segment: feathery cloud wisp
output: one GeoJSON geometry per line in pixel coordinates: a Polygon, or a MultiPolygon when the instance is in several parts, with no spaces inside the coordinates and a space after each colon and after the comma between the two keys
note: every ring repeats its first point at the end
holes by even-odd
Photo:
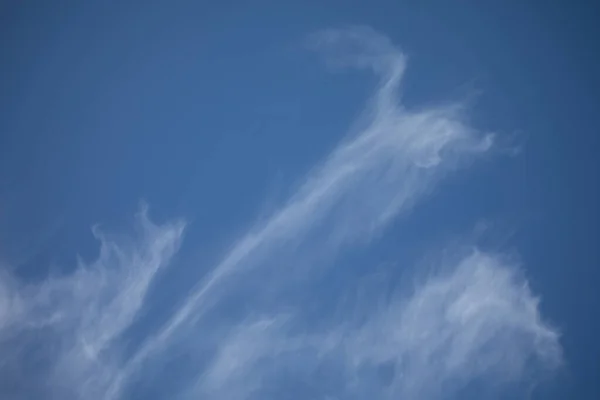
{"type": "Polygon", "coordinates": [[[499,256],[476,250],[418,286],[410,293],[396,292],[390,301],[380,301],[385,290],[373,293],[372,306],[365,315],[359,316],[350,309],[344,310],[343,318],[335,320],[325,329],[311,328],[307,320],[300,334],[287,316],[264,318],[241,323],[221,345],[220,351],[202,376],[196,388],[196,393],[215,398],[263,398],[270,394],[276,397],[288,391],[291,386],[300,393],[333,398],[388,398],[421,399],[453,398],[465,393],[473,382],[492,387],[496,397],[501,390],[513,390],[519,386],[535,383],[535,379],[560,365],[562,357],[557,331],[542,321],[538,308],[538,300],[532,293],[516,267],[499,256]]]}
{"type": "Polygon", "coordinates": [[[215,304],[223,293],[222,285],[232,283],[232,274],[270,264],[265,261],[282,254],[289,255],[299,243],[309,242],[316,231],[326,242],[326,252],[334,254],[343,243],[367,237],[378,230],[399,213],[406,210],[440,178],[460,162],[488,150],[492,143],[492,135],[481,135],[462,121],[459,106],[449,106],[408,111],[397,102],[398,90],[405,67],[405,59],[402,53],[385,38],[368,29],[344,31],[326,31],[313,37],[313,41],[331,60],[373,69],[380,78],[379,86],[363,117],[363,126],[332,151],[322,164],[309,173],[296,193],[268,219],[240,239],[225,257],[194,290],[185,303],[159,333],[144,346],[132,361],[131,368],[166,344],[177,330],[189,320],[195,321],[209,308],[215,304]]]}
{"type": "Polygon", "coordinates": [[[136,217],[141,236],[132,241],[111,237],[95,228],[94,233],[101,243],[99,258],[90,264],[81,263],[71,275],[51,277],[38,284],[25,284],[5,273],[0,280],[0,296],[2,307],[0,314],[0,353],[3,359],[0,364],[0,392],[15,398],[37,396],[89,398],[102,391],[109,384],[118,365],[118,340],[135,319],[142,306],[147,292],[157,272],[169,262],[177,250],[183,233],[184,224],[179,222],[158,226],[148,220],[147,211],[144,207],[136,217]]]}

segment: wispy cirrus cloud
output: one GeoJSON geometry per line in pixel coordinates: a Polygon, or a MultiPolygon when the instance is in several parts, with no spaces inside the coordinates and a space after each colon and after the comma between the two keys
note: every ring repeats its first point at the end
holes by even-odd
{"type": "Polygon", "coordinates": [[[289,315],[254,319],[240,323],[221,344],[220,350],[195,387],[195,393],[212,398],[228,398],[303,397],[286,394],[291,388],[307,397],[324,398],[439,399],[469,396],[497,398],[506,393],[519,393],[519,389],[527,389],[548,372],[560,366],[562,358],[559,336],[555,329],[542,320],[538,307],[539,299],[533,295],[517,266],[502,256],[476,250],[452,262],[409,291],[396,289],[388,298],[384,285],[372,288],[370,304],[361,310],[345,308],[341,319],[333,318],[325,327],[313,328],[307,323],[300,331],[289,315]]]}
{"type": "Polygon", "coordinates": [[[380,80],[355,128],[325,159],[304,177],[295,193],[271,215],[243,235],[187,294],[172,293],[175,312],[155,331],[143,333],[126,353],[121,351],[125,335],[141,312],[147,292],[158,270],[169,263],[178,248],[183,232],[182,222],[156,226],[141,212],[142,237],[130,244],[99,235],[103,248],[96,263],[80,266],[74,274],[32,286],[23,285],[6,273],[0,279],[0,348],[5,360],[0,369],[7,372],[1,393],[29,394],[51,387],[60,398],[119,399],[141,393],[144,398],[168,396],[187,398],[342,398],[438,398],[441,393],[459,393],[475,381],[515,383],[531,380],[530,374],[559,365],[561,357],[557,334],[539,315],[537,300],[517,273],[517,267],[498,256],[477,251],[449,265],[443,274],[435,275],[409,292],[394,287],[391,300],[378,293],[351,308],[338,297],[360,283],[361,275],[323,289],[323,271],[344,275],[334,259],[356,242],[365,245],[391,221],[412,208],[441,179],[465,163],[490,151],[493,138],[467,125],[460,104],[410,109],[400,103],[401,84],[406,66],[405,55],[386,38],[367,28],[328,30],[311,37],[309,42],[332,64],[370,69],[380,80]],[[184,354],[186,363],[179,363],[177,387],[171,387],[164,377],[168,366],[184,354]],[[318,323],[303,301],[309,296],[322,296],[318,323]],[[42,357],[28,355],[35,346],[43,349],[42,357]],[[25,388],[33,373],[34,388],[25,388]]]}
{"type": "Polygon", "coordinates": [[[23,283],[5,272],[0,280],[0,351],[2,358],[0,365],[0,392],[12,398],[102,398],[98,395],[108,385],[119,365],[118,341],[136,318],[143,305],[146,294],[155,276],[161,268],[167,265],[178,249],[185,225],[180,221],[158,227],[148,219],[146,206],[136,217],[136,224],[141,236],[131,239],[109,236],[96,227],[94,234],[101,244],[99,257],[90,264],[81,262],[71,275],[50,277],[40,283],[31,284],[23,283]]]}
{"type": "MultiPolygon", "coordinates": [[[[487,151],[492,144],[492,135],[482,135],[463,122],[460,108],[456,105],[429,108],[412,111],[405,109],[398,101],[398,93],[405,68],[405,56],[387,39],[368,28],[345,31],[325,31],[312,37],[310,42],[333,62],[372,68],[380,79],[379,85],[368,105],[356,132],[352,132],[325,160],[305,177],[304,182],[288,201],[268,219],[255,227],[238,241],[224,258],[193,291],[184,304],[160,332],[143,346],[130,365],[133,370],[150,354],[161,350],[190,320],[197,321],[208,308],[213,307],[236,279],[235,273],[260,273],[260,269],[273,264],[272,258],[283,259],[308,242],[315,247],[315,237],[322,239],[319,252],[334,254],[346,243],[366,238],[383,227],[398,214],[410,208],[418,198],[425,194],[436,181],[462,162],[487,151]]],[[[273,273],[285,275],[286,271],[281,269],[273,273]]],[[[285,285],[281,280],[275,284],[285,285]]]]}

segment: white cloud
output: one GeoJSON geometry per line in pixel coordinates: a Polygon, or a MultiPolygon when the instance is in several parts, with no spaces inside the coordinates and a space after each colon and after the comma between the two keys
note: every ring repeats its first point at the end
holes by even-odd
{"type": "Polygon", "coordinates": [[[10,394],[11,398],[32,398],[40,395],[67,398],[96,398],[112,379],[117,365],[119,339],[135,319],[151,283],[158,270],[168,264],[178,247],[183,231],[183,223],[175,223],[158,226],[150,222],[145,207],[137,216],[140,237],[130,239],[123,237],[111,237],[95,229],[94,233],[101,244],[99,258],[90,264],[81,263],[72,274],[49,278],[38,284],[20,282],[4,270],[0,280],[0,353],[3,359],[0,365],[0,393],[10,394]]]}
{"type": "Polygon", "coordinates": [[[448,272],[432,278],[416,290],[407,301],[396,302],[377,313],[375,318],[364,326],[346,343],[354,365],[376,366],[391,360],[397,369],[390,385],[392,391],[407,398],[433,398],[450,392],[476,379],[488,379],[494,384],[515,382],[531,378],[530,374],[556,368],[561,363],[561,352],[557,333],[541,319],[538,308],[538,299],[532,295],[526,282],[520,278],[517,269],[496,256],[476,251],[461,261],[448,272]]]}
{"type": "MultiPolygon", "coordinates": [[[[480,382],[484,387],[493,387],[496,397],[501,390],[515,390],[535,384],[537,380],[560,365],[562,358],[558,332],[541,320],[537,300],[521,277],[517,268],[496,255],[475,251],[417,286],[411,294],[399,290],[390,301],[373,301],[378,307],[370,307],[364,318],[357,316],[355,310],[347,309],[326,330],[313,328],[308,322],[299,336],[287,316],[241,323],[228,338],[224,339],[219,352],[195,388],[195,393],[213,398],[278,398],[292,388],[298,392],[288,398],[331,398],[432,399],[461,397],[473,382],[480,382]]],[[[471,388],[476,398],[482,398],[483,388],[471,388]]],[[[380,300],[383,296],[384,289],[379,294],[373,293],[380,300]]]]}
{"type": "Polygon", "coordinates": [[[322,310],[326,323],[311,321],[292,289],[302,283],[304,289],[317,291],[320,271],[333,266],[329,261],[351,244],[365,243],[429,192],[438,181],[461,164],[490,150],[493,136],[479,133],[465,123],[460,105],[408,109],[399,102],[399,90],[406,64],[404,55],[385,38],[367,28],[325,32],[311,37],[311,42],[332,64],[372,69],[380,81],[355,129],[317,166],[310,171],[287,202],[235,242],[228,253],[187,294],[171,293],[175,312],[157,331],[147,332],[125,353],[120,350],[127,332],[137,318],[157,271],[171,260],[177,250],[183,231],[182,222],[156,226],[149,221],[145,212],[140,213],[141,237],[131,242],[97,234],[103,246],[97,262],[81,266],[70,276],[49,279],[38,286],[23,285],[8,274],[0,275],[0,374],[0,392],[24,398],[37,396],[48,388],[59,398],[118,399],[139,388],[169,387],[163,378],[166,364],[176,358],[175,349],[193,361],[183,368],[182,384],[169,397],[234,398],[280,398],[283,390],[292,398],[381,398],[436,399],[440,393],[457,392],[473,381],[514,383],[533,381],[532,373],[560,365],[561,356],[557,333],[541,320],[536,300],[513,266],[494,255],[475,252],[408,293],[396,288],[392,302],[380,297],[360,304],[361,311],[339,305],[335,317],[322,310]]]}
{"type": "Polygon", "coordinates": [[[398,91],[405,67],[405,59],[402,53],[385,38],[368,29],[343,31],[326,31],[312,38],[312,43],[325,52],[329,59],[338,62],[372,68],[380,78],[380,84],[361,119],[362,125],[337,147],[324,161],[305,177],[304,182],[286,204],[240,239],[223,259],[194,290],[183,305],[161,331],[143,346],[124,372],[124,376],[136,369],[138,364],[167,345],[177,331],[198,318],[218,301],[226,290],[220,285],[230,285],[237,279],[231,275],[251,270],[274,263],[263,262],[278,257],[285,259],[298,246],[314,240],[315,234],[323,239],[324,250],[311,249],[312,253],[323,252],[335,254],[340,246],[351,241],[367,239],[398,214],[405,211],[441,177],[461,162],[488,150],[492,143],[492,136],[479,134],[464,123],[458,105],[409,111],[397,102],[398,91]]]}

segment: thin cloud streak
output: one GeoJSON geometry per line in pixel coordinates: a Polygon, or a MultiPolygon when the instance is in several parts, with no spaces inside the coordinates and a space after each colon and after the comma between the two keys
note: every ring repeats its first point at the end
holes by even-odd
{"type": "MultiPolygon", "coordinates": [[[[406,210],[442,176],[461,162],[488,150],[492,143],[492,135],[481,135],[463,123],[458,107],[454,106],[408,111],[397,102],[398,90],[405,67],[405,57],[386,38],[368,29],[357,29],[345,31],[326,31],[312,38],[311,43],[324,52],[328,59],[339,63],[372,68],[380,79],[380,84],[363,118],[366,122],[362,128],[332,152],[325,161],[305,178],[304,183],[285,205],[270,218],[243,237],[197,287],[161,331],[141,348],[123,373],[122,380],[137,368],[141,362],[167,345],[177,331],[189,322],[195,321],[220,299],[219,286],[230,280],[233,273],[255,267],[263,260],[306,239],[310,231],[327,219],[323,234],[328,242],[327,251],[333,254],[346,242],[368,237],[383,227],[398,214],[406,210]]],[[[118,393],[119,382],[114,390],[118,393]]]]}

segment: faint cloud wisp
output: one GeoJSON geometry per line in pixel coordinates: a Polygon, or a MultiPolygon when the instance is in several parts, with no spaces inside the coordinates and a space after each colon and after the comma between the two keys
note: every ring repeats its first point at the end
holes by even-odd
{"type": "Polygon", "coordinates": [[[121,336],[136,318],[143,305],[147,291],[159,270],[169,264],[178,249],[185,225],[180,222],[157,226],[148,219],[147,210],[144,206],[135,221],[141,236],[131,241],[105,234],[98,229],[93,232],[101,244],[99,258],[89,265],[82,262],[71,275],[51,277],[38,284],[24,284],[4,273],[0,282],[0,351],[2,358],[0,365],[0,392],[12,398],[96,398],[109,384],[118,366],[118,347],[121,336]]]}

